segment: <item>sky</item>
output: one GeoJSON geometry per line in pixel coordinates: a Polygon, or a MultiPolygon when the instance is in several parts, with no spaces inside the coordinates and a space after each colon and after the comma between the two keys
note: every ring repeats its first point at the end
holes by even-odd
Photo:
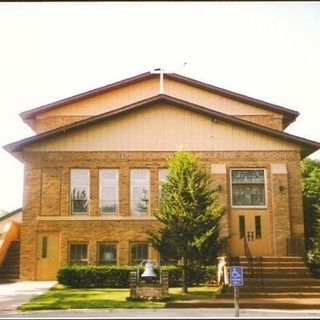
{"type": "MultiPolygon", "coordinates": [[[[233,91],[298,111],[301,115],[285,131],[311,140],[320,141],[319,119],[320,115],[320,2],[87,2],[3,3],[0,7],[0,106],[2,113],[0,120],[0,146],[16,141],[34,134],[19,116],[21,112],[151,70],[161,66],[168,72],[174,72],[233,91]]],[[[23,164],[4,150],[0,148],[0,209],[13,210],[22,206],[23,188],[23,164]]],[[[320,159],[320,151],[309,156],[314,159],[320,159]]]]}

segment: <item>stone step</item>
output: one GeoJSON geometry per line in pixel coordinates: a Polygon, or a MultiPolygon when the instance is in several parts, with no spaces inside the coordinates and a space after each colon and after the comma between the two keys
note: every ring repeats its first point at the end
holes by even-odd
{"type": "MultiPolygon", "coordinates": [[[[267,266],[269,267],[263,267],[262,270],[263,273],[309,273],[309,268],[305,267],[288,267],[290,268],[282,267],[271,267],[267,266]]],[[[249,268],[245,267],[243,270],[245,273],[249,271],[249,268]]],[[[254,270],[252,271],[257,273],[261,271],[258,269],[252,269],[254,270]]]]}
{"type": "MultiPolygon", "coordinates": [[[[275,279],[279,278],[288,279],[292,278],[297,279],[297,278],[302,279],[306,279],[311,278],[311,277],[310,273],[298,273],[300,274],[294,273],[271,273],[269,274],[263,273],[260,275],[261,274],[256,274],[256,276],[252,279],[251,280],[254,281],[259,281],[260,278],[267,279],[275,279]]],[[[250,275],[246,273],[244,273],[244,280],[250,280],[250,279],[250,275]]]]}
{"type": "Polygon", "coordinates": [[[20,266],[19,268],[19,265],[13,265],[15,266],[10,265],[12,266],[3,266],[0,268],[0,272],[4,272],[16,270],[19,270],[20,266]]]}
{"type": "MultiPolygon", "coordinates": [[[[302,286],[297,286],[291,285],[293,286],[270,286],[248,287],[239,287],[239,291],[242,292],[247,293],[251,292],[262,293],[308,293],[306,292],[316,293],[320,294],[320,285],[316,286],[306,286],[300,285],[302,286]]],[[[233,287],[225,287],[222,293],[233,293],[233,287]]]]}
{"type": "Polygon", "coordinates": [[[21,280],[17,278],[15,279],[1,279],[0,277],[0,283],[2,284],[9,283],[13,283],[18,282],[21,280]]]}
{"type": "MultiPolygon", "coordinates": [[[[305,261],[303,257],[293,256],[281,256],[277,257],[273,256],[262,256],[262,262],[305,262],[305,261]]],[[[242,261],[247,262],[248,260],[246,256],[241,256],[240,255],[239,260],[241,263],[242,261]]],[[[252,257],[255,258],[259,258],[257,257],[252,257]]]]}
{"type": "MultiPolygon", "coordinates": [[[[278,267],[282,268],[299,267],[307,267],[305,263],[306,262],[301,261],[285,262],[275,262],[269,261],[271,262],[262,262],[262,268],[269,267],[278,267]]],[[[246,262],[242,262],[241,261],[240,266],[244,267],[248,267],[249,265],[250,264],[246,262]]],[[[253,267],[256,267],[259,266],[255,263],[253,263],[253,267]]]]}
{"type": "MultiPolygon", "coordinates": [[[[263,280],[263,286],[314,286],[320,286],[320,279],[310,278],[266,278],[264,279],[263,280]]],[[[244,284],[246,286],[249,284],[253,287],[260,287],[262,282],[258,280],[252,281],[248,284],[245,279],[244,284]]]]}

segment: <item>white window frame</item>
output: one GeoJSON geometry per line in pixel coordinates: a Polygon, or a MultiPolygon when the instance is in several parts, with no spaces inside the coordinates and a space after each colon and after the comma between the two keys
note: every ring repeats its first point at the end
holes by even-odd
{"type": "Polygon", "coordinates": [[[100,215],[114,215],[119,213],[119,169],[116,169],[103,168],[99,169],[99,211],[100,215]],[[103,202],[102,195],[102,188],[108,186],[115,186],[116,192],[116,198],[115,200],[116,204],[116,208],[115,212],[103,212],[102,209],[102,200],[103,202]],[[102,176],[103,171],[112,171],[116,173],[116,178],[115,180],[111,180],[103,179],[102,176]],[[104,185],[103,181],[107,182],[108,181],[112,183],[105,183],[104,185]]]}
{"type": "MultiPolygon", "coordinates": [[[[263,209],[267,208],[268,199],[267,198],[267,180],[266,169],[264,168],[256,168],[250,167],[252,168],[231,168],[229,173],[230,175],[230,191],[231,207],[234,208],[254,209],[259,209],[259,208],[263,209]],[[249,170],[255,171],[259,170],[263,170],[264,174],[264,183],[265,201],[265,205],[259,206],[251,205],[241,206],[233,205],[233,195],[232,197],[233,192],[232,187],[233,189],[232,176],[232,171],[247,171],[249,170]]],[[[263,184],[261,183],[252,183],[255,184],[263,184]]],[[[245,184],[251,184],[249,183],[242,183],[245,184]]]]}
{"type": "Polygon", "coordinates": [[[167,177],[169,173],[169,169],[167,168],[159,168],[158,171],[158,205],[160,209],[161,196],[162,188],[161,184],[165,181],[166,181],[166,179],[162,179],[160,178],[161,172],[167,171],[168,172],[167,175],[167,177]]]}
{"type": "Polygon", "coordinates": [[[70,211],[72,215],[89,215],[90,205],[90,169],[84,168],[72,168],[70,171],[70,211]],[[82,187],[85,185],[75,185],[74,176],[75,173],[80,171],[88,173],[87,174],[87,185],[84,186],[87,188],[87,211],[85,212],[74,212],[73,209],[73,205],[72,192],[73,188],[78,186],[82,187]]]}
{"type": "Polygon", "coordinates": [[[131,215],[139,216],[140,215],[148,215],[150,212],[150,169],[148,168],[134,168],[130,169],[130,211],[131,215]],[[148,177],[147,180],[140,179],[142,180],[140,181],[145,181],[148,189],[147,191],[148,203],[147,211],[145,212],[134,211],[133,200],[133,188],[136,186],[143,186],[146,184],[140,184],[135,182],[135,184],[134,185],[133,173],[136,171],[145,171],[148,173],[148,177]]]}

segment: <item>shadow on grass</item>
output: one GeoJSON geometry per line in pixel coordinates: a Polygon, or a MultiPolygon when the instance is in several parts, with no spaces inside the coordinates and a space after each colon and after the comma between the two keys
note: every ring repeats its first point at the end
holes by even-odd
{"type": "MultiPolygon", "coordinates": [[[[32,299],[18,308],[20,311],[41,310],[74,309],[124,308],[161,308],[165,307],[165,302],[143,301],[127,301],[126,299],[129,295],[129,289],[110,289],[106,288],[96,289],[70,289],[57,285],[49,290],[45,293],[32,299]]],[[[189,288],[189,294],[181,294],[181,288],[170,288],[170,301],[184,301],[191,300],[212,299],[219,292],[219,288],[207,287],[199,287],[195,288],[189,288]]]]}

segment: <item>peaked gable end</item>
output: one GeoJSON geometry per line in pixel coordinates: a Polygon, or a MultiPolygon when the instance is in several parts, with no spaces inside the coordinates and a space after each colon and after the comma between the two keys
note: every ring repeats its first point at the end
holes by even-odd
{"type": "MultiPolygon", "coordinates": [[[[37,108],[24,112],[20,114],[24,121],[30,125],[38,134],[94,116],[155,96],[159,93],[159,75],[149,73],[145,73],[140,75],[124,80],[65,99],[37,108]]],[[[295,111],[236,93],[194,80],[177,74],[165,74],[164,81],[164,89],[166,94],[176,98],[185,100],[195,104],[201,105],[207,108],[235,116],[249,121],[276,129],[281,130],[296,119],[299,113],[295,111]]]]}
{"type": "Polygon", "coordinates": [[[32,137],[28,138],[6,146],[5,149],[10,152],[20,152],[24,149],[33,150],[38,149],[47,150],[51,142],[58,137],[59,143],[55,142],[51,146],[55,145],[56,150],[65,150],[69,148],[65,143],[66,137],[70,137],[72,148],[79,148],[79,137],[85,135],[83,151],[103,149],[122,150],[153,150],[157,149],[175,151],[180,144],[191,150],[213,150],[217,148],[235,150],[243,149],[248,150],[281,150],[285,148],[301,150],[303,156],[313,152],[320,147],[319,143],[301,138],[276,130],[261,126],[175,98],[163,95],[158,96],[94,117],[32,137]],[[101,145],[101,141],[95,148],[96,137],[94,132],[98,132],[98,140],[105,139],[105,141],[119,140],[117,145],[101,145]],[[133,146],[123,144],[132,139],[138,142],[133,146]],[[109,127],[105,133],[101,135],[101,127],[109,127]],[[139,144],[143,139],[147,139],[149,144],[139,144]],[[176,111],[171,111],[179,107],[179,117],[176,111]],[[189,113],[181,112],[180,108],[189,111],[189,113]],[[226,134],[222,127],[231,132],[226,134]],[[170,131],[166,139],[162,138],[170,131]],[[113,137],[114,132],[119,132],[113,137]],[[235,146],[230,146],[235,142],[235,146]],[[261,139],[257,140],[258,135],[261,139]],[[253,138],[250,141],[249,136],[253,138]],[[121,143],[121,147],[117,146],[121,143]]]}

